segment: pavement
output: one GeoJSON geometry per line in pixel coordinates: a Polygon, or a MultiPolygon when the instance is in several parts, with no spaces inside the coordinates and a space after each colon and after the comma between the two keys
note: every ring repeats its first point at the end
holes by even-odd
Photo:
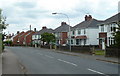
{"type": "Polygon", "coordinates": [[[0,76],[2,75],[2,54],[0,54],[0,76]]]}
{"type": "MultiPolygon", "coordinates": [[[[18,60],[17,56],[9,50],[10,51],[6,50],[5,51],[4,53],[3,51],[2,58],[2,64],[1,63],[0,65],[2,65],[2,70],[2,74],[23,74],[22,67],[21,65],[20,67],[20,62],[18,60]]],[[[1,57],[0,59],[1,61],[1,57]]]]}
{"type": "Polygon", "coordinates": [[[78,56],[86,58],[89,58],[97,60],[102,61],[113,63],[120,64],[120,62],[119,58],[111,57],[106,57],[102,55],[93,55],[95,54],[92,55],[80,53],[71,52],[59,50],[53,50],[56,52],[65,54],[74,56],[78,56]]]}

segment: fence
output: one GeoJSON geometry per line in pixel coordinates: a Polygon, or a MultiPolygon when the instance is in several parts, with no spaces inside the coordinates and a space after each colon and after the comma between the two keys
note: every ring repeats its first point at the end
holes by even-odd
{"type": "Polygon", "coordinates": [[[120,48],[114,48],[108,47],[110,48],[106,48],[106,56],[109,57],[120,57],[120,48]]]}
{"type": "MultiPolygon", "coordinates": [[[[86,53],[91,54],[93,50],[93,47],[95,48],[99,46],[72,46],[71,46],[71,51],[74,52],[86,53]]],[[[68,46],[64,46],[58,45],[60,46],[57,46],[56,50],[60,50],[63,51],[61,50],[66,51],[70,51],[70,47],[68,46]]],[[[50,49],[50,45],[45,45],[40,47],[45,48],[50,49]]],[[[53,50],[55,47],[55,45],[53,45],[52,48],[53,50]]]]}

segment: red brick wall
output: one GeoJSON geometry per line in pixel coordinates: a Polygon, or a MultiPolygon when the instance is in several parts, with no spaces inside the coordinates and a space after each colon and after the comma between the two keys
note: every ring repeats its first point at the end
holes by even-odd
{"type": "Polygon", "coordinates": [[[29,45],[31,44],[32,40],[32,36],[35,32],[32,31],[26,38],[26,44],[29,45]]]}
{"type": "Polygon", "coordinates": [[[17,45],[18,44],[17,40],[18,42],[18,37],[24,33],[25,32],[22,32],[20,33],[13,38],[13,45],[17,45]]]}
{"type": "Polygon", "coordinates": [[[24,40],[24,37],[31,31],[28,31],[26,32],[19,37],[19,45],[25,45],[23,44],[24,40]]]}
{"type": "Polygon", "coordinates": [[[68,38],[67,33],[68,32],[62,32],[61,35],[62,41],[61,39],[61,44],[66,44],[66,39],[68,38]]]}

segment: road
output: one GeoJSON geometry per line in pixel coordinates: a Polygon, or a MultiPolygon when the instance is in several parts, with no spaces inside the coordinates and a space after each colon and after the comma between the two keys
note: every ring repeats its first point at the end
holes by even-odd
{"type": "Polygon", "coordinates": [[[114,64],[105,62],[98,61],[93,59],[86,58],[75,56],[68,55],[55,52],[49,49],[36,48],[26,47],[7,47],[8,50],[10,50],[17,55],[19,60],[22,64],[23,65],[26,67],[27,73],[28,74],[98,74],[102,76],[110,76],[107,74],[118,74],[118,64],[114,64]]]}

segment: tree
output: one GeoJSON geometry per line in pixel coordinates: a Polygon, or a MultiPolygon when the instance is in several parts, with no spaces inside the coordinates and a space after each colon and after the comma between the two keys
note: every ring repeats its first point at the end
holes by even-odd
{"type": "Polygon", "coordinates": [[[5,28],[9,25],[5,23],[6,19],[6,17],[3,17],[2,14],[2,10],[0,8],[0,30],[7,29],[5,28]]]}
{"type": "Polygon", "coordinates": [[[120,47],[120,21],[116,22],[116,23],[118,26],[118,28],[116,28],[117,30],[114,35],[115,42],[115,46],[118,47],[120,47]]]}
{"type": "Polygon", "coordinates": [[[47,42],[47,44],[49,44],[55,42],[55,35],[51,34],[53,33],[46,33],[48,32],[41,34],[41,40],[44,42],[42,43],[47,42]]]}
{"type": "Polygon", "coordinates": [[[3,17],[2,14],[2,10],[0,8],[0,54],[2,52],[4,48],[3,41],[3,35],[2,32],[4,28],[5,30],[7,25],[9,25],[5,23],[6,19],[6,17],[3,17]]]}

